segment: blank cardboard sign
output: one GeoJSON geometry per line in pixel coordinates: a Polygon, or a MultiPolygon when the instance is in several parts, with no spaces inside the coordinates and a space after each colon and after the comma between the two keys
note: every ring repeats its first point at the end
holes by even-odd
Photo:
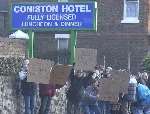
{"type": "Polygon", "coordinates": [[[94,68],[97,63],[97,49],[93,49],[81,48],[77,48],[76,51],[76,69],[79,70],[81,69],[87,71],[94,70],[94,68]]]}
{"type": "Polygon", "coordinates": [[[30,59],[29,68],[29,75],[27,79],[28,82],[32,82],[45,84],[49,84],[50,80],[50,69],[52,68],[54,63],[53,62],[49,60],[45,60],[34,58],[32,59],[30,59]]]}
{"type": "Polygon", "coordinates": [[[50,74],[50,83],[54,83],[60,85],[64,85],[66,82],[70,73],[72,66],[73,65],[67,65],[57,64],[59,65],[55,65],[52,69],[51,73],[50,74]]]}
{"type": "Polygon", "coordinates": [[[111,76],[108,78],[104,78],[100,79],[99,84],[98,90],[99,92],[99,99],[105,101],[117,102],[119,98],[119,93],[125,93],[125,95],[128,91],[129,74],[129,73],[122,71],[112,70],[111,72],[111,76]]]}

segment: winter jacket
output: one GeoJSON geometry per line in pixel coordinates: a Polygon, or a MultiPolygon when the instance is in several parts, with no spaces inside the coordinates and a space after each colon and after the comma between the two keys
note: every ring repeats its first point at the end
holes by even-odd
{"type": "Polygon", "coordinates": [[[92,105],[96,105],[97,103],[97,92],[96,88],[92,86],[89,86],[84,90],[84,94],[82,100],[83,104],[92,105]]]}
{"type": "Polygon", "coordinates": [[[73,103],[74,104],[78,104],[80,102],[82,95],[82,88],[83,88],[82,84],[83,86],[82,81],[82,77],[80,77],[74,76],[71,81],[71,84],[66,94],[67,94],[67,99],[73,103]]]}
{"type": "Polygon", "coordinates": [[[37,84],[33,82],[27,82],[27,78],[28,72],[27,74],[28,70],[27,67],[23,67],[23,70],[19,72],[19,76],[21,88],[20,89],[23,96],[29,96],[36,95],[37,91],[37,84]]]}
{"type": "Polygon", "coordinates": [[[150,90],[147,86],[142,84],[138,84],[137,89],[137,102],[142,105],[150,105],[150,90]]]}
{"type": "Polygon", "coordinates": [[[33,82],[28,82],[25,80],[27,79],[21,81],[21,89],[22,95],[24,95],[25,97],[25,95],[29,96],[36,95],[37,91],[37,84],[33,82]]]}
{"type": "Polygon", "coordinates": [[[55,86],[51,84],[39,84],[39,92],[40,96],[50,96],[50,97],[54,96],[55,92],[55,86]]]}

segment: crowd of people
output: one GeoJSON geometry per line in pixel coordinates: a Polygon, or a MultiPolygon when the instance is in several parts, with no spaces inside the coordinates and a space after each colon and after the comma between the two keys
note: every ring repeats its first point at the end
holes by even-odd
{"type": "Polygon", "coordinates": [[[38,84],[34,82],[27,82],[27,78],[29,69],[28,70],[29,60],[27,59],[23,62],[22,66],[21,71],[20,69],[19,75],[17,79],[18,80],[17,87],[17,94],[20,94],[21,93],[24,99],[25,109],[25,114],[35,114],[37,113],[36,108],[36,103],[37,93],[39,93],[40,99],[41,101],[40,106],[40,110],[39,108],[38,114],[49,114],[50,110],[50,106],[52,97],[55,95],[56,91],[57,88],[58,90],[61,86],[60,85],[48,84],[41,84],[43,83],[38,84]],[[37,91],[39,90],[39,92],[37,91]],[[39,89],[38,88],[39,86],[39,89]]]}
{"type": "MultiPolygon", "coordinates": [[[[112,108],[114,104],[109,101],[105,101],[99,100],[100,93],[99,95],[98,91],[99,83],[98,83],[101,78],[107,78],[111,77],[110,72],[112,69],[111,67],[105,68],[104,67],[100,65],[96,65],[94,71],[83,72],[82,70],[75,70],[75,65],[74,63],[68,79],[68,83],[69,87],[66,93],[67,101],[67,114],[150,114],[150,78],[147,73],[141,73],[137,76],[130,76],[130,78],[128,90],[128,94],[120,93],[118,102],[119,106],[119,110],[116,111],[112,108]]],[[[39,95],[41,100],[40,107],[38,114],[50,114],[50,106],[52,97],[55,95],[56,91],[57,88],[58,90],[61,86],[50,84],[41,84],[37,85],[36,83],[32,82],[27,82],[29,60],[25,60],[19,73],[19,75],[18,79],[20,82],[18,85],[18,93],[21,92],[24,98],[25,108],[25,114],[36,114],[35,108],[36,96],[37,90],[38,92],[37,86],[39,86],[39,95]]]]}
{"type": "Polygon", "coordinates": [[[70,87],[67,94],[68,103],[68,107],[72,106],[72,108],[69,108],[67,114],[72,114],[70,111],[71,111],[75,112],[73,114],[79,114],[75,111],[77,110],[79,106],[81,110],[81,114],[150,114],[150,78],[146,72],[140,73],[136,76],[130,75],[130,78],[128,86],[128,94],[120,93],[118,102],[116,103],[113,103],[109,101],[103,101],[99,99],[99,97],[100,93],[98,93],[99,81],[101,78],[108,78],[111,76],[110,71],[113,69],[110,67],[106,68],[106,69],[102,66],[96,65],[94,71],[91,71],[87,73],[87,75],[81,70],[76,71],[76,73],[73,68],[72,71],[70,75],[70,87]],[[113,108],[114,105],[118,106],[116,104],[118,104],[119,109],[117,107],[115,111],[113,108]]]}

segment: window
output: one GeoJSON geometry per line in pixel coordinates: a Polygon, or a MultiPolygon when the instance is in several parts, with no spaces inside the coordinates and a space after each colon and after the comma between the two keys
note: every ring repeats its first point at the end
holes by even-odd
{"type": "Polygon", "coordinates": [[[5,34],[5,19],[4,14],[0,13],[0,36],[4,36],[5,34]]]}
{"type": "Polygon", "coordinates": [[[8,12],[8,9],[9,5],[8,7],[9,1],[10,0],[0,0],[0,12],[8,12]]]}
{"type": "Polygon", "coordinates": [[[68,48],[68,39],[63,39],[65,38],[61,39],[62,38],[58,39],[58,51],[57,62],[60,64],[67,64],[68,62],[68,54],[67,56],[68,48]]]}
{"type": "Polygon", "coordinates": [[[68,52],[69,42],[70,34],[55,34],[55,39],[57,39],[57,53],[58,51],[57,55],[58,53],[57,58],[57,63],[62,64],[68,64],[68,52]]]}
{"type": "Polygon", "coordinates": [[[58,39],[58,50],[62,50],[66,49],[67,51],[68,47],[68,39],[58,39]]]}
{"type": "Polygon", "coordinates": [[[68,0],[58,0],[58,2],[68,2],[68,0]]]}
{"type": "Polygon", "coordinates": [[[70,35],[68,34],[55,34],[55,39],[57,39],[57,49],[60,50],[68,49],[68,41],[70,37],[70,35]]]}
{"type": "Polygon", "coordinates": [[[138,20],[139,14],[139,0],[124,0],[124,9],[123,20],[120,22],[125,23],[139,23],[139,18],[138,20]]]}

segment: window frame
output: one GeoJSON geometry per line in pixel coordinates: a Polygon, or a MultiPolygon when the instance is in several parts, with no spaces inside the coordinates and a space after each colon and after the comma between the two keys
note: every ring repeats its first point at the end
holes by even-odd
{"type": "MultiPolygon", "coordinates": [[[[123,20],[121,20],[121,23],[139,23],[139,0],[135,0],[132,2],[137,2],[138,3],[138,7],[137,11],[138,15],[137,17],[127,17],[127,2],[129,1],[125,0],[124,0],[124,4],[123,13],[123,20]]],[[[132,1],[133,0],[131,0],[131,1],[132,1]]]]}
{"type": "Polygon", "coordinates": [[[60,42],[63,40],[67,42],[67,48],[63,48],[66,49],[70,48],[69,47],[69,39],[67,38],[58,38],[57,41],[57,50],[62,50],[60,47],[60,42]]]}
{"type": "MultiPolygon", "coordinates": [[[[57,39],[57,49],[58,53],[59,53],[59,51],[68,50],[69,48],[69,41],[70,35],[68,34],[55,34],[55,39],[57,39]],[[61,41],[64,41],[62,40],[66,41],[67,46],[64,46],[68,48],[61,48],[60,45],[61,41]]],[[[65,59],[67,56],[65,58],[63,57],[64,58],[60,57],[60,55],[58,54],[57,57],[57,63],[62,64],[67,64],[67,62],[68,64],[67,59],[65,59]],[[61,60],[63,59],[65,61],[62,62],[61,60]]]]}

